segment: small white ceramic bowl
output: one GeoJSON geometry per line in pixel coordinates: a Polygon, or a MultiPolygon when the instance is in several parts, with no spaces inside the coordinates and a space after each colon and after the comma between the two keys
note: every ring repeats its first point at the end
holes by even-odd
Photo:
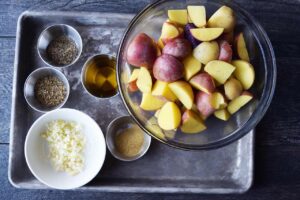
{"type": "Polygon", "coordinates": [[[26,137],[24,151],[27,164],[34,176],[41,182],[52,188],[61,189],[73,189],[84,185],[92,180],[99,172],[104,162],[106,153],[106,146],[103,134],[97,123],[90,117],[86,114],[80,111],[72,109],[63,108],[46,113],[36,120],[30,128],[26,137]],[[58,120],[59,119],[69,121],[73,121],[81,125],[83,134],[85,135],[86,141],[84,152],[85,161],[83,171],[73,177],[65,172],[57,172],[52,166],[48,154],[48,148],[47,141],[41,137],[41,133],[45,131],[48,123],[54,120],[58,120]]]}

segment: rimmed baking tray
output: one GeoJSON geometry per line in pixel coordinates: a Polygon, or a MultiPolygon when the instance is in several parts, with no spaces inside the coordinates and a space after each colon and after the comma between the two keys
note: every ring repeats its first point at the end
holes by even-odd
{"type": "MultiPolygon", "coordinates": [[[[114,118],[128,114],[125,109],[119,95],[108,99],[97,99],[92,97],[84,90],[80,80],[80,75],[82,67],[87,58],[96,54],[109,54],[115,56],[121,37],[127,25],[134,15],[128,14],[103,13],[91,12],[27,11],[19,17],[17,32],[12,105],[11,118],[9,163],[8,176],[12,185],[19,188],[36,189],[45,189],[49,188],[36,180],[27,167],[24,155],[24,143],[27,132],[31,125],[41,114],[33,110],[27,105],[23,95],[23,88],[26,78],[34,69],[45,66],[38,55],[36,47],[38,36],[49,25],[61,23],[69,24],[78,30],[83,40],[83,52],[77,63],[70,67],[61,70],[69,80],[71,92],[68,100],[64,107],[74,108],[83,111],[95,119],[105,133],[108,125],[114,118]]],[[[118,192],[181,193],[241,193],[246,191],[251,187],[253,176],[253,155],[254,135],[252,130],[249,134],[237,141],[227,146],[218,149],[207,151],[185,151],[172,148],[153,140],[148,152],[143,158],[133,162],[122,162],[115,159],[108,153],[103,168],[94,180],[85,186],[75,190],[90,191],[118,192]]]]}

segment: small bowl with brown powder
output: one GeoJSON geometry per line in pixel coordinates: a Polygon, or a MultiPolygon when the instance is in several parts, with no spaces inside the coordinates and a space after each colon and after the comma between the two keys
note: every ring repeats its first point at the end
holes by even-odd
{"type": "Polygon", "coordinates": [[[28,77],[25,82],[24,89],[24,96],[28,104],[35,110],[41,112],[47,112],[61,107],[64,105],[68,98],[70,90],[68,81],[64,74],[58,70],[50,67],[42,67],[44,68],[39,68],[32,72],[28,77]]]}
{"type": "Polygon", "coordinates": [[[72,27],[68,25],[64,24],[57,24],[49,27],[44,30],[40,35],[38,40],[37,47],[38,53],[40,57],[47,65],[55,67],[67,67],[74,64],[79,58],[82,51],[82,40],[80,34],[72,27]]]}
{"type": "Polygon", "coordinates": [[[125,161],[133,161],[138,159],[142,157],[146,153],[150,146],[151,142],[151,137],[147,134],[134,122],[130,116],[124,116],[117,118],[110,123],[107,129],[106,136],[106,142],[109,150],[114,157],[120,160],[125,161]]]}

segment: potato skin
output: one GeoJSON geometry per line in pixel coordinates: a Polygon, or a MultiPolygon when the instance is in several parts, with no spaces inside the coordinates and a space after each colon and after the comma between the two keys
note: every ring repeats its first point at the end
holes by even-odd
{"type": "Polygon", "coordinates": [[[202,117],[205,119],[210,116],[210,115],[214,113],[215,109],[212,106],[210,102],[211,100],[211,94],[208,94],[202,91],[200,91],[196,94],[195,98],[196,104],[199,111],[202,117]]]}
{"type": "Polygon", "coordinates": [[[219,46],[217,42],[216,41],[212,41],[210,42],[203,42],[198,45],[193,51],[193,56],[202,63],[205,64],[213,60],[217,60],[219,56],[219,46]]]}
{"type": "Polygon", "coordinates": [[[197,47],[200,43],[200,41],[199,41],[191,35],[190,29],[197,28],[193,23],[189,23],[185,25],[184,30],[184,37],[191,43],[193,48],[197,47]]]}
{"type": "Polygon", "coordinates": [[[221,40],[220,42],[219,40],[219,45],[220,51],[218,60],[221,60],[227,62],[231,62],[232,58],[232,52],[233,54],[231,46],[226,40],[221,40]]]}
{"type": "Polygon", "coordinates": [[[156,79],[162,81],[169,82],[173,82],[183,77],[183,64],[178,60],[174,57],[170,55],[164,54],[163,55],[157,58],[153,66],[153,74],[156,79]]]}
{"type": "Polygon", "coordinates": [[[132,40],[128,47],[126,54],[126,59],[128,63],[137,67],[141,67],[142,66],[151,69],[155,60],[157,56],[157,49],[156,45],[153,41],[153,39],[146,34],[144,33],[140,33],[132,40]]]}
{"type": "Polygon", "coordinates": [[[183,59],[184,58],[191,53],[192,49],[191,45],[189,41],[183,38],[178,38],[176,39],[171,41],[166,44],[162,51],[164,55],[165,54],[171,55],[179,59],[183,59]]]}

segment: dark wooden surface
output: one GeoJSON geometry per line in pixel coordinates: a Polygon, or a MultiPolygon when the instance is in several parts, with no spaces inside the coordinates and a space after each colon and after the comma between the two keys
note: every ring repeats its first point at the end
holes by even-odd
{"type": "Polygon", "coordinates": [[[39,0],[0,0],[0,117],[0,199],[90,199],[94,198],[113,199],[204,199],[224,200],[231,199],[300,199],[300,95],[299,91],[300,71],[300,0],[258,0],[254,1],[242,0],[236,1],[258,19],[270,37],[276,54],[278,70],[277,86],[274,98],[270,108],[265,116],[256,129],[256,139],[255,174],[253,187],[244,195],[203,195],[139,194],[97,193],[88,193],[72,191],[59,191],[51,190],[35,191],[15,189],[9,184],[7,176],[9,133],[12,80],[15,42],[16,24],[17,18],[26,9],[39,10],[73,10],[136,13],[152,0],[133,1],[129,0],[112,0],[108,1],[102,0],[62,0],[58,1],[50,0],[45,1],[39,0]]]}

